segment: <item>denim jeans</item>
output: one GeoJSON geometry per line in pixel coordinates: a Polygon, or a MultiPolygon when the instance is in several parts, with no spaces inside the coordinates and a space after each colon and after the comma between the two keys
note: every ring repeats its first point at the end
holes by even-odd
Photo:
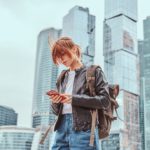
{"type": "Polygon", "coordinates": [[[98,129],[97,127],[95,128],[94,145],[95,146],[91,146],[89,145],[90,141],[90,137],[91,129],[90,129],[86,131],[75,131],[72,126],[72,114],[63,114],[63,115],[60,127],[53,133],[53,139],[51,143],[51,150],[100,150],[99,148],[99,144],[98,129]]]}

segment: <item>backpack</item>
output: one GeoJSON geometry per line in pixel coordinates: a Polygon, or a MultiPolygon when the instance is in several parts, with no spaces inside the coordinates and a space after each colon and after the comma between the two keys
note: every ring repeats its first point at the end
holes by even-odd
{"type": "MultiPolygon", "coordinates": [[[[119,106],[116,100],[117,95],[118,97],[119,91],[119,85],[117,84],[109,84],[109,92],[110,106],[106,109],[99,109],[93,110],[91,111],[92,119],[91,133],[90,140],[90,146],[93,146],[94,140],[94,133],[96,121],[97,118],[98,124],[98,129],[99,139],[102,139],[108,137],[110,132],[112,121],[116,120],[118,118],[115,116],[113,116],[114,111],[118,112],[116,110],[119,106]]],[[[86,74],[86,86],[89,90],[90,96],[94,96],[96,95],[95,90],[95,77],[96,69],[99,68],[101,69],[101,67],[96,65],[92,65],[87,69],[86,74]]],[[[118,114],[117,115],[118,117],[118,114]]]]}
{"type": "MultiPolygon", "coordinates": [[[[115,116],[113,116],[114,111],[118,112],[116,110],[119,106],[116,100],[117,95],[118,97],[119,91],[119,85],[115,84],[109,84],[109,91],[110,107],[107,108],[109,109],[101,109],[91,110],[92,120],[91,132],[90,141],[90,146],[93,146],[94,140],[94,133],[96,121],[97,118],[98,122],[98,129],[99,139],[102,139],[108,137],[110,132],[112,121],[116,120],[118,118],[115,116]]],[[[92,65],[87,69],[86,74],[86,88],[88,88],[90,93],[90,96],[94,96],[96,95],[95,90],[95,73],[97,68],[100,68],[101,70],[101,67],[97,65],[92,65]]],[[[59,76],[57,80],[56,84],[57,88],[59,84],[60,84],[64,77],[67,70],[63,70],[59,76]]],[[[40,144],[43,144],[44,141],[48,134],[48,133],[52,127],[50,126],[47,130],[42,138],[41,137],[40,144]]],[[[58,90],[60,90],[59,88],[58,90]]]]}

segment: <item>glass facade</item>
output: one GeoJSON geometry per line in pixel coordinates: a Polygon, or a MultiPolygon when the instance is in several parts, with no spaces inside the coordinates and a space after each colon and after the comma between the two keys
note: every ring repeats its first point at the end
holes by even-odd
{"type": "Polygon", "coordinates": [[[1,126],[0,129],[0,150],[31,150],[31,147],[34,133],[34,129],[26,128],[21,128],[13,126],[1,126]]]}
{"type": "Polygon", "coordinates": [[[17,125],[17,119],[18,115],[12,108],[5,106],[1,106],[0,104],[0,126],[7,125],[17,125]]]}
{"type": "Polygon", "coordinates": [[[145,145],[145,150],[149,150],[150,148],[150,118],[149,120],[150,112],[150,78],[150,27],[150,17],[147,17],[144,21],[144,40],[140,42],[139,43],[139,54],[141,54],[140,57],[140,66],[141,88],[141,100],[140,98],[143,107],[141,107],[141,117],[144,116],[144,124],[142,119],[141,122],[142,120],[141,124],[142,132],[144,129],[144,135],[145,144],[143,140],[143,142],[145,145]],[[144,105],[143,103],[144,101],[144,105]]]}
{"type": "MultiPolygon", "coordinates": [[[[119,104],[118,114],[120,118],[125,121],[118,120],[113,122],[110,136],[108,142],[102,140],[102,147],[104,142],[108,146],[106,150],[112,150],[113,148],[119,150],[129,150],[127,149],[136,150],[140,150],[141,148],[140,136],[139,127],[139,73],[139,61],[137,47],[137,1],[133,0],[132,2],[128,0],[115,0],[115,4],[113,0],[105,0],[105,9],[104,32],[104,45],[103,49],[104,61],[104,71],[106,75],[108,82],[112,84],[119,84],[120,88],[120,92],[117,100],[119,104]],[[112,146],[108,144],[111,140],[114,143],[118,142],[120,143],[118,147],[112,146]],[[113,138],[114,131],[118,131],[118,135],[117,138],[113,138]]],[[[104,150],[106,146],[101,148],[104,150]]]]}
{"type": "Polygon", "coordinates": [[[123,50],[120,50],[116,52],[112,52],[106,55],[105,55],[104,59],[104,63],[105,73],[109,82],[111,83],[115,83],[120,85],[120,88],[131,92],[134,93],[139,94],[139,87],[137,73],[138,66],[137,63],[137,55],[135,55],[123,50]]]}
{"type": "Polygon", "coordinates": [[[63,25],[62,36],[68,36],[72,38],[75,43],[76,43],[81,47],[82,53],[82,60],[84,64],[89,65],[93,64],[94,60],[95,52],[95,16],[89,14],[89,10],[88,8],[78,7],[80,6],[76,6],[72,8],[66,16],[64,16],[63,21],[63,25]]]}
{"type": "Polygon", "coordinates": [[[104,54],[105,54],[111,51],[122,50],[129,51],[131,53],[137,54],[137,33],[136,22],[128,18],[123,15],[116,17],[112,19],[107,19],[109,20],[104,21],[104,54]]]}
{"type": "MultiPolygon", "coordinates": [[[[50,124],[51,126],[54,122],[56,116],[53,114],[50,105],[50,100],[46,93],[48,91],[51,89],[55,89],[56,87],[56,81],[58,74],[58,68],[53,62],[52,57],[50,51],[50,47],[49,42],[51,42],[51,44],[60,37],[61,33],[61,30],[57,30],[53,28],[49,28],[44,30],[39,33],[37,43],[37,49],[35,67],[34,87],[33,94],[33,98],[32,117],[32,127],[37,128],[35,127],[42,126],[47,126],[50,124]]],[[[48,149],[47,146],[49,145],[49,141],[48,141],[46,142],[45,142],[41,149],[43,150],[47,150],[48,149]]]]}
{"type": "Polygon", "coordinates": [[[105,18],[108,19],[113,18],[120,15],[123,15],[133,20],[137,21],[137,0],[114,0],[116,1],[112,0],[105,0],[105,6],[108,6],[106,7],[105,8],[105,18]]]}
{"type": "Polygon", "coordinates": [[[120,140],[119,133],[115,132],[117,133],[110,134],[109,138],[107,140],[103,140],[102,144],[100,145],[102,145],[102,149],[104,150],[108,150],[108,146],[109,148],[109,150],[119,150],[120,148],[120,140]]]}
{"type": "Polygon", "coordinates": [[[51,89],[55,89],[56,87],[56,80],[58,72],[58,69],[54,63],[53,63],[49,47],[48,42],[49,38],[53,40],[54,41],[59,38],[61,31],[53,28],[49,28],[51,29],[48,29],[41,31],[38,37],[37,46],[36,62],[34,83],[33,100],[33,104],[32,113],[33,121],[32,126],[35,127],[39,126],[40,125],[44,125],[53,124],[54,116],[51,111],[50,108],[50,101],[47,95],[46,94],[47,91],[51,89]]]}
{"type": "Polygon", "coordinates": [[[138,46],[139,58],[140,62],[139,60],[140,68],[140,97],[139,102],[140,106],[139,104],[140,114],[140,124],[141,140],[141,144],[142,150],[145,150],[145,141],[144,126],[145,126],[144,123],[144,96],[145,98],[144,93],[144,58],[143,60],[144,56],[144,54],[143,47],[144,49],[143,45],[143,41],[138,41],[138,46]]]}

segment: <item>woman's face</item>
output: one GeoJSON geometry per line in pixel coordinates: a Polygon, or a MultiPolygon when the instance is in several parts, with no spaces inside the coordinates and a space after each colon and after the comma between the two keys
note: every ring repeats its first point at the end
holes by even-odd
{"type": "Polygon", "coordinates": [[[67,67],[70,67],[74,60],[74,57],[70,57],[66,54],[62,55],[61,59],[61,63],[67,67]]]}

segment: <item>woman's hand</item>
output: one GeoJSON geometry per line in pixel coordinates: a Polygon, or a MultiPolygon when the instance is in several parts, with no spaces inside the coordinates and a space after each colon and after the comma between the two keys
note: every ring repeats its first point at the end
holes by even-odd
{"type": "Polygon", "coordinates": [[[52,100],[53,103],[59,103],[61,101],[62,97],[59,95],[51,95],[53,96],[49,96],[50,100],[52,100]]]}
{"type": "Polygon", "coordinates": [[[68,103],[68,104],[72,102],[72,95],[68,94],[59,94],[66,98],[62,99],[64,100],[61,100],[61,103],[68,103]]]}

